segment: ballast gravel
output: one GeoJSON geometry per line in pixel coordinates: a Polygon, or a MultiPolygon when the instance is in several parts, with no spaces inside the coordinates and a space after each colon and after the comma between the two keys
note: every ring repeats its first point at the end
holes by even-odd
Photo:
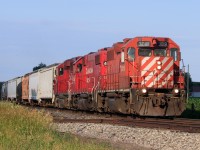
{"type": "MultiPolygon", "coordinates": [[[[64,133],[65,132],[69,132],[73,134],[82,136],[87,137],[100,139],[104,140],[109,141],[112,143],[123,143],[127,145],[130,144],[136,145],[134,146],[138,147],[143,147],[142,149],[168,150],[200,150],[200,134],[198,133],[190,133],[174,131],[169,130],[141,128],[135,127],[116,126],[105,124],[83,123],[54,123],[53,128],[60,132],[64,133]]],[[[134,147],[130,148],[131,147],[127,148],[124,147],[124,149],[134,149],[134,147]]]]}

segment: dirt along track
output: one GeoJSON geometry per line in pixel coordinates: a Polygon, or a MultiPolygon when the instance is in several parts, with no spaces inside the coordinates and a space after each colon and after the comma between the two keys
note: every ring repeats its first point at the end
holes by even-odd
{"type": "MultiPolygon", "coordinates": [[[[171,130],[175,130],[183,132],[198,133],[200,133],[200,120],[195,119],[175,118],[171,119],[159,118],[143,118],[127,116],[123,115],[105,114],[91,112],[79,111],[63,109],[52,108],[46,107],[36,107],[36,108],[37,109],[46,111],[52,115],[54,124],[55,123],[87,123],[106,124],[115,125],[132,127],[151,128],[166,129],[171,130]]],[[[30,108],[36,109],[34,108],[32,107],[30,108]]]]}

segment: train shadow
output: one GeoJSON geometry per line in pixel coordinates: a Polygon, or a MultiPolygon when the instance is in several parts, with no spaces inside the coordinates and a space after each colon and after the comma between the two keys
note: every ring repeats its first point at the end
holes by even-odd
{"type": "Polygon", "coordinates": [[[200,111],[193,110],[189,109],[187,109],[182,113],[183,114],[179,117],[184,118],[196,119],[200,119],[200,111]]]}
{"type": "Polygon", "coordinates": [[[198,109],[194,107],[198,107],[193,103],[190,104],[192,105],[188,108],[187,106],[187,108],[182,114],[180,117],[183,118],[198,119],[200,119],[200,111],[195,109],[198,109]]]}

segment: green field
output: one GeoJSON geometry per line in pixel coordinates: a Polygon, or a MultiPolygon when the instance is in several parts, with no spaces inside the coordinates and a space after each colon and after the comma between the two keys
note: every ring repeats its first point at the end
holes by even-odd
{"type": "Polygon", "coordinates": [[[62,135],[55,131],[51,129],[50,125],[52,122],[52,117],[44,112],[39,112],[35,110],[31,111],[21,106],[12,104],[13,103],[0,102],[0,150],[38,150],[92,150],[96,150],[112,149],[110,145],[106,143],[100,143],[96,141],[92,140],[87,140],[76,137],[67,133],[62,135]]]}
{"type": "Polygon", "coordinates": [[[186,106],[186,109],[181,116],[181,117],[186,118],[196,119],[200,119],[200,98],[189,98],[188,102],[186,106]]]}

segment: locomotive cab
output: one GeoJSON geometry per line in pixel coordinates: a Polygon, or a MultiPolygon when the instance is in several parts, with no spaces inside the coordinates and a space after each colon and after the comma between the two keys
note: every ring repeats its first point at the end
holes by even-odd
{"type": "Polygon", "coordinates": [[[139,37],[131,40],[123,47],[122,52],[121,63],[125,63],[127,70],[127,74],[130,78],[131,98],[131,110],[135,113],[144,116],[158,116],[156,115],[165,116],[173,116],[180,115],[184,109],[185,103],[184,78],[183,74],[180,70],[180,59],[181,61],[180,53],[180,49],[178,45],[168,38],[141,37],[139,37]]]}

